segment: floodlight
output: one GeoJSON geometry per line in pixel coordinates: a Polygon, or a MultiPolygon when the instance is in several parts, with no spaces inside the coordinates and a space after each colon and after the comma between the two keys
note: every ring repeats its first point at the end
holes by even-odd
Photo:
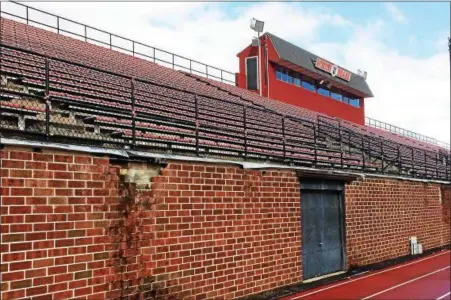
{"type": "Polygon", "coordinates": [[[322,85],[327,82],[324,80],[322,80],[318,83],[321,85],[322,85]]]}
{"type": "Polygon", "coordinates": [[[254,18],[251,19],[250,28],[253,30],[259,33],[263,32],[264,24],[264,22],[262,21],[260,21],[254,18]]]}

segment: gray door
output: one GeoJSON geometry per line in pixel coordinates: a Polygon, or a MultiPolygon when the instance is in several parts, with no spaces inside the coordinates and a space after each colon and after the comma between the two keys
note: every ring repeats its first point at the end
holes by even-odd
{"type": "Polygon", "coordinates": [[[342,201],[342,195],[340,191],[328,190],[303,190],[301,194],[302,222],[302,248],[303,274],[304,280],[322,275],[339,271],[344,269],[344,253],[343,224],[342,201]]]}

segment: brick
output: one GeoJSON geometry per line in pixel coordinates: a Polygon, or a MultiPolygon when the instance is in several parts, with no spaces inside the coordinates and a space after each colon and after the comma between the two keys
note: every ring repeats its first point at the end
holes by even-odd
{"type": "Polygon", "coordinates": [[[92,271],[88,270],[89,271],[76,272],[74,276],[75,280],[77,280],[85,278],[92,277],[92,271]]]}
{"type": "Polygon", "coordinates": [[[29,196],[33,195],[33,189],[31,188],[11,188],[10,191],[11,196],[29,196]]]}
{"type": "Polygon", "coordinates": [[[41,287],[36,287],[30,288],[26,290],[26,295],[27,297],[36,295],[43,294],[47,292],[47,286],[39,286],[41,287]]]}
{"type": "Polygon", "coordinates": [[[30,242],[27,242],[23,243],[15,243],[10,245],[10,251],[13,252],[20,251],[24,251],[32,249],[32,243],[30,242]]]}
{"type": "Polygon", "coordinates": [[[92,164],[92,157],[86,156],[75,156],[74,159],[74,163],[79,164],[92,164]]]}
{"type": "Polygon", "coordinates": [[[14,253],[7,253],[3,254],[2,259],[3,262],[7,262],[16,261],[25,260],[25,253],[23,252],[18,252],[14,253]]]}
{"type": "Polygon", "coordinates": [[[46,276],[47,269],[45,268],[41,268],[43,269],[36,269],[28,270],[26,271],[25,276],[27,278],[31,278],[42,277],[46,276]]]}
{"type": "Polygon", "coordinates": [[[31,152],[17,151],[10,151],[9,154],[9,158],[13,160],[31,160],[32,158],[32,154],[31,152]]]}
{"type": "Polygon", "coordinates": [[[15,197],[3,196],[1,199],[1,204],[5,206],[12,205],[21,205],[25,204],[25,197],[19,196],[20,197],[13,196],[15,197]]]}
{"type": "Polygon", "coordinates": [[[3,244],[4,243],[17,242],[24,241],[25,239],[25,235],[23,234],[2,234],[1,239],[3,244]]]}
{"type": "Polygon", "coordinates": [[[23,261],[25,262],[20,262],[10,263],[9,268],[10,271],[25,270],[31,268],[31,262],[29,261],[23,261]]]}
{"type": "Polygon", "coordinates": [[[73,163],[73,156],[71,155],[56,155],[58,154],[54,155],[54,161],[57,162],[69,163],[73,163]]]}
{"type": "Polygon", "coordinates": [[[3,187],[23,187],[24,185],[24,179],[8,178],[2,178],[1,182],[3,187]]]}
{"type": "Polygon", "coordinates": [[[2,280],[2,282],[5,281],[15,281],[24,279],[24,273],[23,271],[19,271],[17,272],[13,272],[5,273],[7,272],[2,272],[1,276],[2,280]]]}
{"type": "Polygon", "coordinates": [[[52,171],[45,171],[33,170],[33,176],[31,177],[38,179],[49,179],[53,178],[53,174],[54,175],[52,171]]]}
{"type": "Polygon", "coordinates": [[[20,160],[11,160],[3,159],[2,161],[1,159],[1,164],[2,168],[11,169],[23,169],[25,165],[25,162],[20,160]]]}
{"type": "Polygon", "coordinates": [[[46,170],[47,168],[47,164],[46,162],[28,161],[25,164],[25,169],[34,170],[46,170]]]}
{"type": "Polygon", "coordinates": [[[56,267],[52,267],[48,268],[48,275],[52,275],[57,274],[67,273],[67,266],[54,266],[56,267]]]}
{"type": "Polygon", "coordinates": [[[34,260],[33,263],[33,268],[41,268],[51,266],[55,265],[54,264],[54,259],[52,258],[47,258],[49,259],[34,260]]]}
{"type": "Polygon", "coordinates": [[[26,288],[31,287],[32,283],[33,282],[29,279],[25,279],[27,280],[15,281],[10,283],[10,288],[11,290],[18,289],[22,289],[26,288]]]}
{"type": "Polygon", "coordinates": [[[68,165],[60,163],[49,163],[47,164],[47,168],[48,170],[59,171],[67,171],[68,169],[68,165]]]}
{"type": "Polygon", "coordinates": [[[52,154],[44,153],[33,153],[33,160],[36,161],[44,161],[49,162],[53,161],[53,156],[52,154]]]}

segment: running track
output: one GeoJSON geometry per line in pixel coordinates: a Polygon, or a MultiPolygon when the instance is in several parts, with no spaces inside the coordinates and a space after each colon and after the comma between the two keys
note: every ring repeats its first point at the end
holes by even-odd
{"type": "Polygon", "coordinates": [[[284,300],[307,299],[407,299],[450,300],[450,251],[446,250],[438,253],[385,269],[369,273],[359,275],[328,285],[309,290],[282,298],[284,300]]]}

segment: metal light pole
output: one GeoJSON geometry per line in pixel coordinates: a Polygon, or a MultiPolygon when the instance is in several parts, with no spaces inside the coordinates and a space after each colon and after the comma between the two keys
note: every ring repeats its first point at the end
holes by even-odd
{"type": "Polygon", "coordinates": [[[260,33],[263,32],[264,24],[265,23],[254,18],[252,18],[251,21],[250,28],[258,33],[258,75],[260,96],[262,96],[262,74],[261,76],[262,71],[261,46],[260,37],[260,33]]]}
{"type": "Polygon", "coordinates": [[[450,64],[450,82],[451,80],[451,39],[449,36],[448,38],[448,46],[449,50],[450,64]]]}

